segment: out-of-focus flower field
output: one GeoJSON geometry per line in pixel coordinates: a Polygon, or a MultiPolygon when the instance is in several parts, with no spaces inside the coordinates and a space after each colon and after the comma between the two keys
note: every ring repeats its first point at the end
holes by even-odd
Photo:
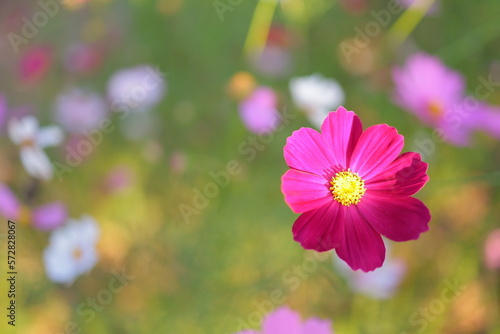
{"type": "Polygon", "coordinates": [[[430,0],[205,0],[147,0],[123,1],[101,0],[1,1],[0,6],[0,333],[47,334],[99,333],[256,334],[500,333],[500,2],[496,0],[468,1],[430,0]],[[404,136],[404,152],[418,152],[428,167],[429,182],[415,195],[430,210],[429,230],[405,243],[384,239],[386,254],[383,266],[371,272],[355,271],[333,251],[321,252],[304,249],[291,228],[298,216],[282,188],[282,175],[289,169],[282,153],[288,137],[304,126],[319,131],[326,117],[340,106],[357,113],[365,129],[376,124],[388,124],[404,136]]]}

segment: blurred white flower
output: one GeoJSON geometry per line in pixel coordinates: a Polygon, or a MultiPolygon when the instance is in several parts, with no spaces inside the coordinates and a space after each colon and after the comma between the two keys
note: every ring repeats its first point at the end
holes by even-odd
{"type": "Polygon", "coordinates": [[[95,93],[86,92],[80,89],[74,89],[66,91],[59,95],[56,101],[55,114],[57,120],[68,132],[75,133],[80,133],[97,128],[102,120],[106,117],[107,111],[107,106],[106,102],[102,97],[95,93]]]}
{"type": "Polygon", "coordinates": [[[72,284],[77,277],[91,270],[97,262],[97,257],[96,244],[99,234],[98,226],[92,217],[85,215],[78,220],[69,219],[67,225],[57,229],[51,234],[49,246],[44,251],[43,257],[47,275],[54,282],[66,284],[72,284]]]}
{"type": "MultiPolygon", "coordinates": [[[[407,265],[402,259],[395,259],[388,256],[382,267],[378,268],[371,272],[353,271],[346,263],[336,256],[333,257],[334,266],[338,271],[346,280],[352,290],[352,291],[380,300],[390,299],[395,293],[406,273],[407,265]]],[[[389,254],[390,248],[387,242],[385,242],[387,251],[389,254]]]]}
{"type": "Polygon", "coordinates": [[[164,95],[166,90],[166,83],[161,72],[159,70],[147,65],[140,65],[135,67],[124,69],[117,72],[111,77],[108,83],[108,96],[111,106],[114,110],[128,112],[142,112],[147,111],[155,106],[160,102],[164,95]]]}
{"type": "Polygon", "coordinates": [[[317,127],[320,128],[323,121],[330,111],[336,110],[339,106],[343,104],[345,97],[344,91],[338,82],[332,79],[325,78],[317,73],[309,76],[294,78],[290,80],[289,86],[292,98],[297,106],[305,111],[307,117],[312,124],[317,127]]]}
{"type": "Polygon", "coordinates": [[[40,128],[37,119],[32,116],[27,116],[20,119],[13,118],[9,121],[8,128],[9,136],[13,143],[20,146],[20,153],[21,161],[26,171],[35,178],[45,180],[51,179],[53,175],[52,165],[42,148],[59,145],[63,140],[63,131],[56,125],[40,128]]]}

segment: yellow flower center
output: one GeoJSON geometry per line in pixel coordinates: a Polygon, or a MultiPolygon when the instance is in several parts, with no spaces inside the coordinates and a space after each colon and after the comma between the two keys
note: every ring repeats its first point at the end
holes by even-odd
{"type": "Polygon", "coordinates": [[[77,247],[73,250],[72,255],[75,260],[79,260],[81,259],[83,255],[83,251],[78,247],[77,247]]]}
{"type": "Polygon", "coordinates": [[[26,206],[22,205],[21,205],[19,209],[18,216],[18,220],[20,224],[24,225],[28,225],[31,223],[32,217],[32,212],[30,208],[26,206]]]}
{"type": "Polygon", "coordinates": [[[443,112],[443,108],[440,102],[435,100],[428,102],[428,110],[432,119],[437,120],[442,116],[443,112]]]}
{"type": "Polygon", "coordinates": [[[360,178],[358,174],[352,172],[348,169],[347,171],[339,172],[335,174],[330,183],[331,185],[330,189],[332,193],[335,200],[345,206],[348,206],[352,204],[358,204],[360,201],[366,190],[364,186],[364,181],[360,178]]]}
{"type": "Polygon", "coordinates": [[[35,147],[35,143],[34,139],[28,138],[30,139],[25,139],[25,140],[21,142],[20,146],[23,147],[35,147]]]}

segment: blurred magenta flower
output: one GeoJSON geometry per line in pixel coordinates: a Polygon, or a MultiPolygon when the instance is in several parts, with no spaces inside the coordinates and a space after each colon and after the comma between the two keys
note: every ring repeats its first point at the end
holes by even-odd
{"type": "Polygon", "coordinates": [[[42,148],[60,145],[63,139],[63,132],[59,127],[54,125],[43,128],[39,128],[38,120],[32,116],[27,116],[19,119],[11,118],[8,125],[9,136],[13,143],[20,146],[20,153],[21,161],[27,173],[37,179],[48,180],[52,178],[53,174],[53,169],[51,163],[42,148]]]}
{"type": "Polygon", "coordinates": [[[447,68],[440,59],[423,53],[418,53],[409,58],[404,67],[393,68],[393,78],[396,85],[394,100],[398,105],[414,114],[424,123],[438,129],[445,140],[455,145],[462,146],[469,146],[471,134],[477,130],[484,130],[494,135],[500,133],[500,123],[495,123],[496,114],[489,112],[490,108],[487,104],[465,96],[465,81],[461,74],[447,68]],[[490,125],[484,127],[485,123],[490,125]]]}
{"type": "MultiPolygon", "coordinates": [[[[407,265],[402,259],[395,259],[389,255],[382,267],[378,268],[371,272],[352,271],[345,262],[341,261],[338,257],[334,257],[334,265],[345,279],[353,291],[360,293],[375,299],[383,300],[390,299],[395,293],[406,273],[407,265]]],[[[388,254],[390,249],[387,243],[385,243],[388,254]]]]}
{"type": "Polygon", "coordinates": [[[112,109],[128,112],[144,112],[149,110],[156,106],[161,100],[165,94],[166,90],[166,83],[162,73],[157,69],[149,65],[141,65],[124,69],[117,72],[111,77],[108,83],[108,96],[112,109]]]}
{"type": "Polygon", "coordinates": [[[338,82],[332,79],[328,79],[318,74],[314,74],[309,76],[292,78],[290,81],[289,86],[292,98],[297,106],[305,111],[306,115],[309,120],[315,127],[320,128],[324,120],[331,110],[338,108],[344,101],[345,97],[344,91],[338,82]]]}
{"type": "Polygon", "coordinates": [[[112,169],[106,176],[104,185],[106,190],[111,193],[117,193],[122,191],[130,187],[133,182],[134,176],[133,170],[125,165],[121,165],[123,166],[118,166],[112,169]]]}
{"type": "Polygon", "coordinates": [[[72,73],[83,74],[87,74],[94,71],[99,68],[102,63],[104,59],[103,52],[98,45],[87,44],[83,43],[75,43],[70,46],[66,51],[65,62],[65,67],[68,72],[72,73]]]}
{"type": "Polygon", "coordinates": [[[485,242],[484,249],[484,253],[485,263],[487,267],[491,270],[496,270],[500,269],[500,229],[496,229],[491,232],[488,236],[485,242]]]}
{"type": "Polygon", "coordinates": [[[102,97],[95,93],[86,92],[80,89],[75,88],[64,92],[57,97],[55,108],[55,118],[68,132],[75,133],[80,133],[94,129],[99,127],[101,121],[105,119],[107,115],[107,106],[106,102],[102,97]]]}
{"type": "Polygon", "coordinates": [[[80,218],[80,220],[68,219],[68,224],[53,231],[50,237],[50,244],[44,251],[43,257],[47,276],[54,282],[66,284],[72,284],[77,277],[91,270],[97,262],[97,255],[96,244],[98,240],[99,232],[99,228],[95,221],[92,217],[85,215],[80,218]]]}
{"type": "Polygon", "coordinates": [[[17,222],[26,223],[31,223],[34,228],[45,231],[55,229],[64,223],[67,217],[67,213],[65,205],[61,202],[57,201],[46,204],[33,209],[27,207],[22,205],[11,190],[4,184],[0,183],[0,215],[6,218],[17,222]]]}
{"type": "Polygon", "coordinates": [[[44,46],[37,46],[26,51],[22,56],[20,60],[19,67],[19,72],[20,78],[23,83],[30,84],[36,84],[40,82],[46,75],[49,71],[52,66],[53,60],[53,52],[51,47],[43,45],[44,46]]]}
{"type": "Polygon", "coordinates": [[[235,334],[335,334],[331,328],[332,324],[330,320],[324,320],[316,318],[311,318],[303,322],[299,314],[291,310],[287,307],[282,307],[277,309],[266,317],[263,322],[263,327],[262,331],[247,330],[241,331],[235,334]]]}
{"type": "Polygon", "coordinates": [[[361,121],[355,113],[340,106],[336,112],[331,112],[321,126],[321,133],[309,128],[303,128],[293,133],[284,148],[284,157],[290,169],[282,176],[282,190],[286,202],[295,213],[302,213],[293,226],[294,239],[306,249],[313,249],[317,251],[327,251],[335,248],[338,255],[354,270],[370,271],[382,266],[385,256],[385,248],[381,235],[395,241],[404,241],[416,239],[424,232],[428,230],[428,223],[431,217],[428,208],[418,199],[411,197],[424,186],[428,180],[426,163],[422,162],[419,154],[412,152],[400,154],[404,144],[404,137],[398,134],[396,129],[385,124],[371,126],[363,132],[361,121]]]}
{"type": "Polygon", "coordinates": [[[247,128],[250,131],[257,134],[264,134],[273,132],[279,125],[281,118],[277,108],[277,98],[275,93],[271,88],[265,87],[258,87],[250,96],[240,103],[239,108],[240,117],[247,128]]]}
{"type": "Polygon", "coordinates": [[[0,94],[0,133],[2,133],[2,129],[3,130],[6,123],[8,110],[6,97],[2,94],[0,94]]]}

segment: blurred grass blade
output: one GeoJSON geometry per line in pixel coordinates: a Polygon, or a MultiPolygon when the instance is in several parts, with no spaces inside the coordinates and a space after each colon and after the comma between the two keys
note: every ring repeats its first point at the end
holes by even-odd
{"type": "Polygon", "coordinates": [[[245,43],[244,48],[244,52],[248,55],[253,52],[260,53],[264,47],[266,43],[268,35],[270,29],[277,4],[278,0],[260,0],[258,3],[254,13],[247,37],[245,43]]]}
{"type": "Polygon", "coordinates": [[[415,0],[410,6],[401,16],[394,24],[389,31],[389,38],[393,45],[397,47],[403,43],[414,30],[419,23],[431,7],[434,4],[435,0],[415,0]]]}

